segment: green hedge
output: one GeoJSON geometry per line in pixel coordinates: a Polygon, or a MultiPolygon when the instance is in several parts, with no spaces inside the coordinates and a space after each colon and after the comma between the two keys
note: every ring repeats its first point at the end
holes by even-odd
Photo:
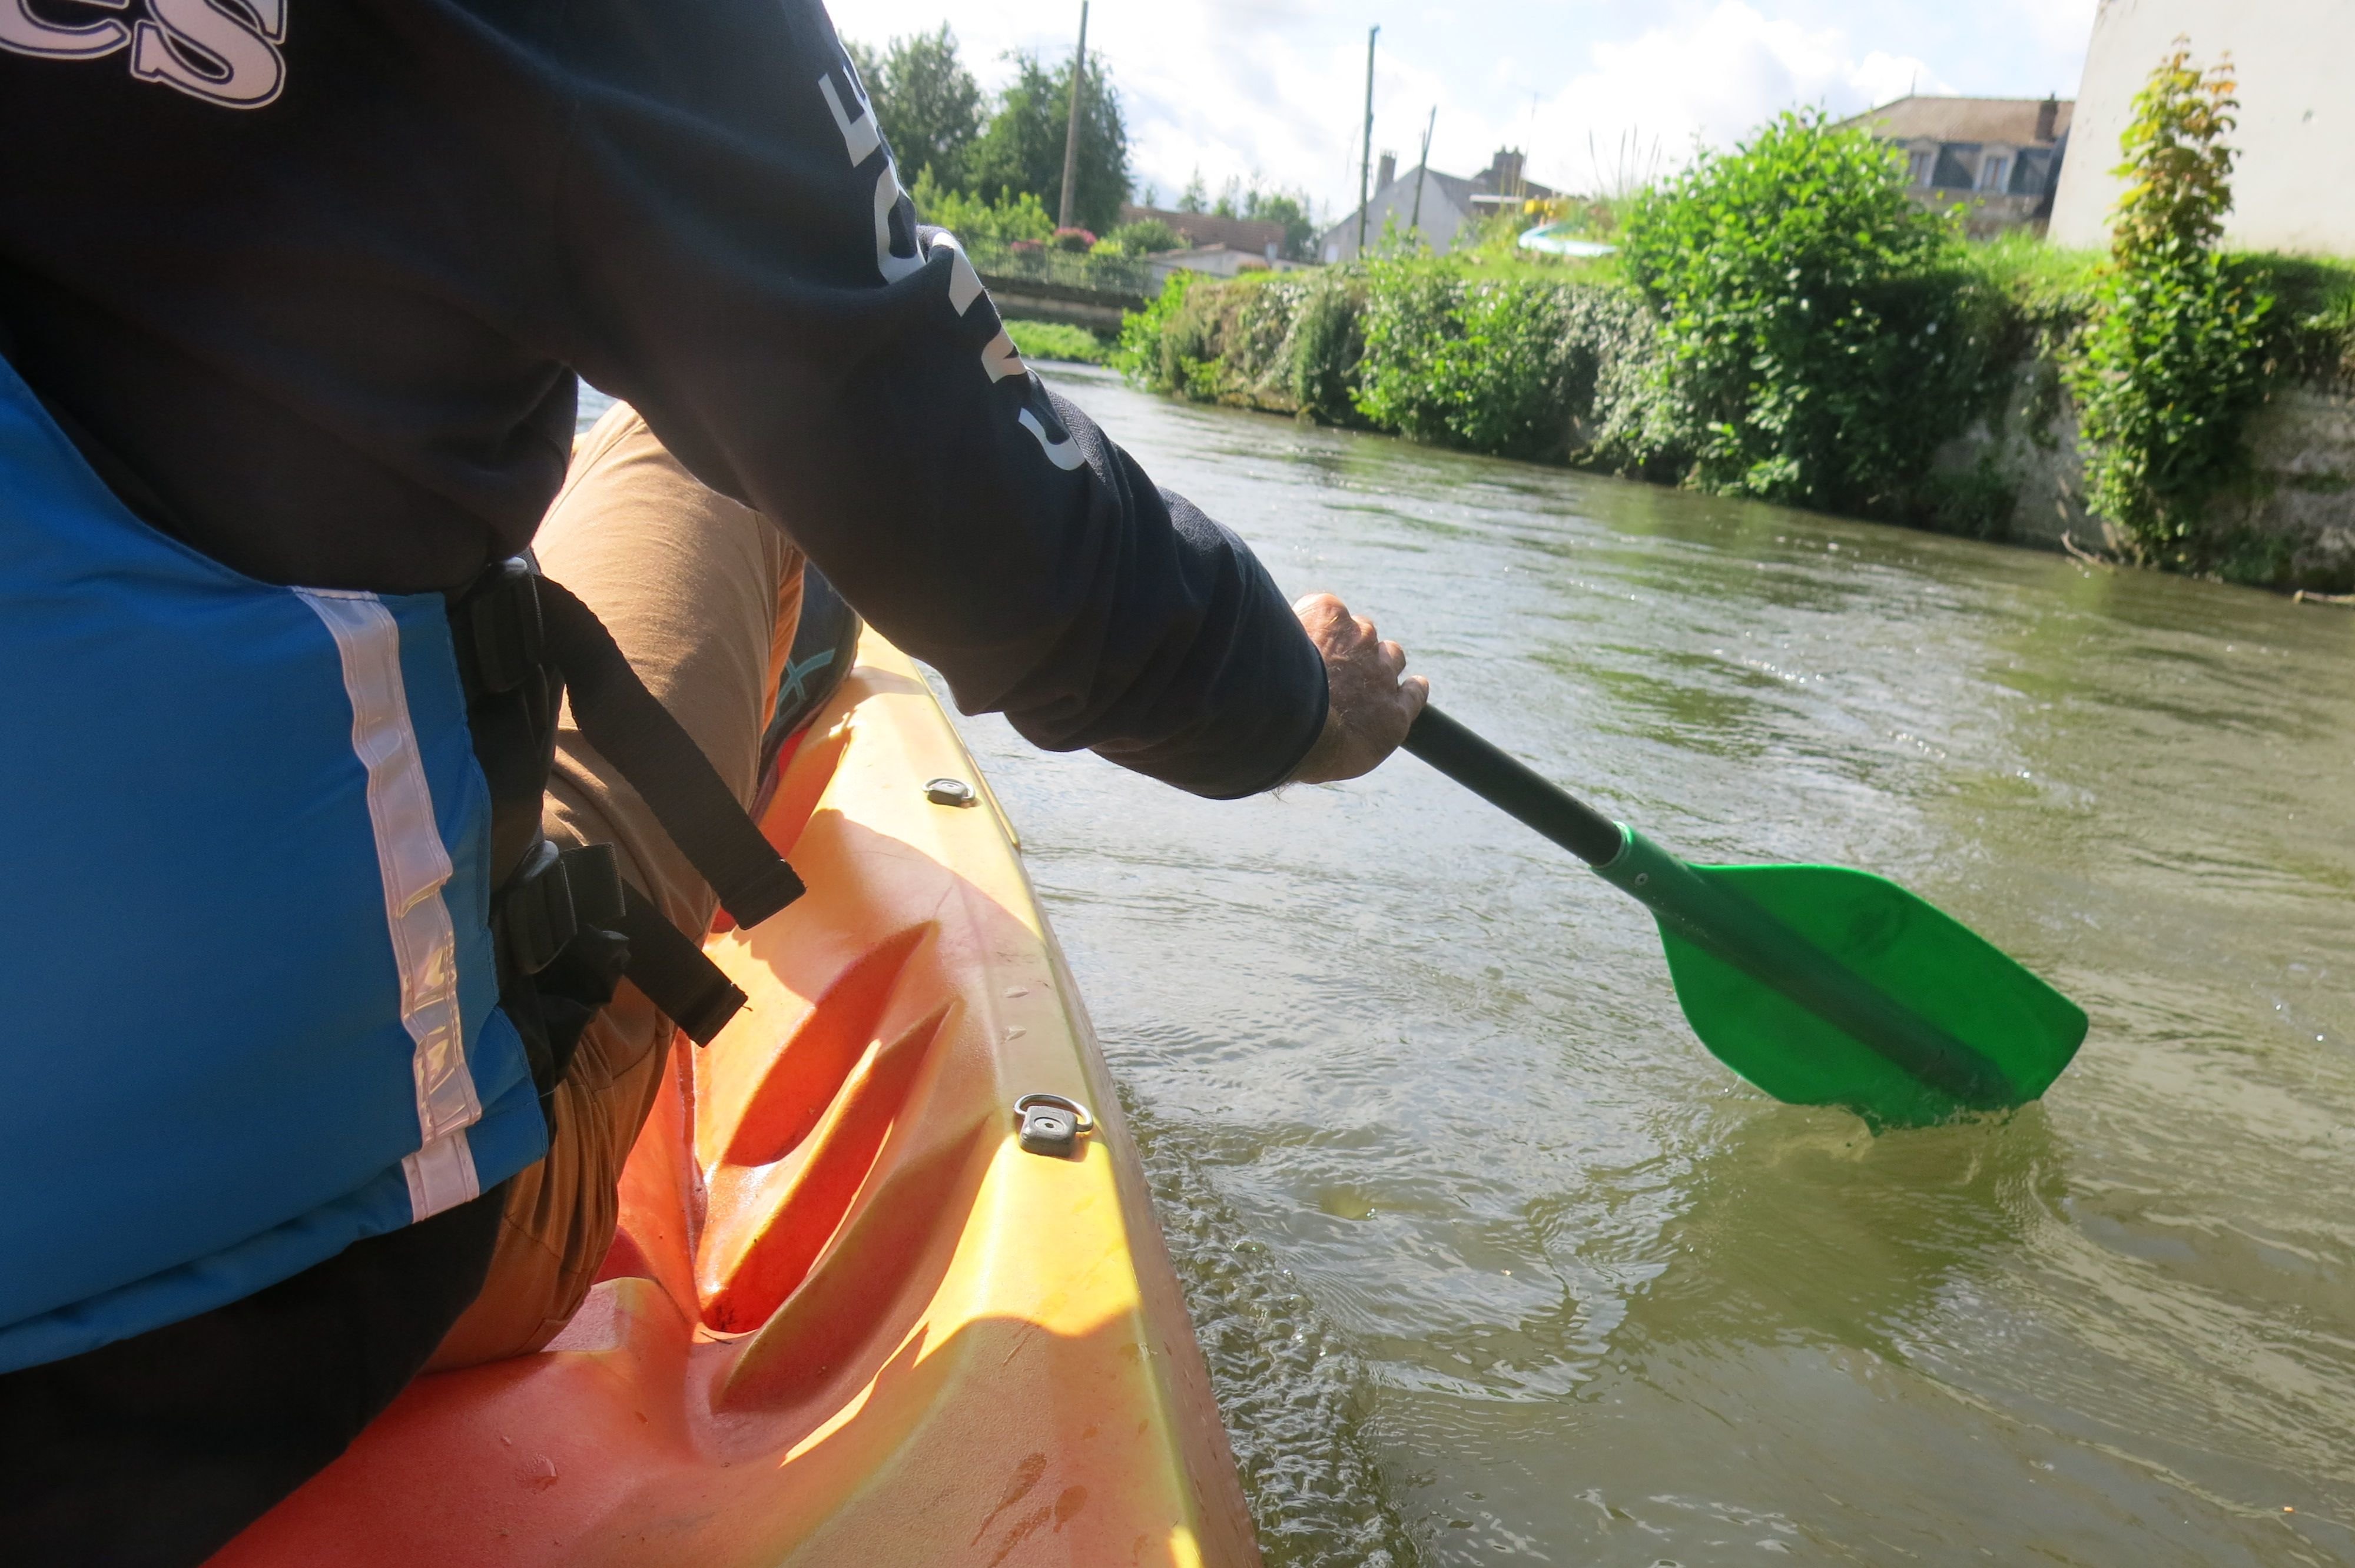
{"type": "MultiPolygon", "coordinates": [[[[1997,423],[2019,364],[2082,364],[2106,291],[2100,255],[2056,250],[2026,236],[1966,246],[1949,225],[1904,203],[1886,150],[1807,116],[1787,116],[1732,154],[1707,158],[1629,214],[1624,254],[1607,267],[1536,265],[1524,256],[1390,254],[1339,267],[1219,281],[1179,272],[1146,311],[1129,317],[1114,361],[1138,384],[1192,398],[1284,412],[1480,452],[1549,461],[1990,537],[2007,534],[2014,499],[1992,467],[1962,474],[1931,471],[1933,452],[1981,417],[1997,423]]],[[[2218,375],[2254,376],[2263,396],[2292,382],[2355,387],[2355,265],[2246,254],[2229,260],[2237,278],[2278,300],[2260,340],[2235,342],[2218,375]]],[[[2264,566],[2210,550],[2178,549],[2159,563],[2268,582],[2264,566]]],[[[2062,378],[2044,375],[2029,412],[2041,432],[2060,410],[2062,378]]]]}
{"type": "Polygon", "coordinates": [[[1574,464],[1768,499],[1987,533],[2000,531],[2005,512],[1982,483],[1962,486],[1930,476],[1932,452],[2001,396],[2008,324],[1996,288],[1969,265],[1954,225],[1911,204],[1887,147],[1810,114],[1784,116],[1729,154],[1704,154],[1689,171],[1630,205],[1619,260],[1609,267],[1550,267],[1495,245],[1444,259],[1409,250],[1322,272],[1209,283],[1176,276],[1159,300],[1128,323],[1120,361],[1139,382],[1196,398],[1283,409],[1477,451],[1574,464]]]}
{"type": "Polygon", "coordinates": [[[1933,451],[2001,393],[1994,349],[2001,314],[1968,264],[1954,221],[1914,204],[1902,187],[1894,151],[1862,130],[1835,128],[1817,111],[1781,115],[1729,154],[1703,154],[1689,169],[1639,197],[1627,221],[1625,254],[1629,279],[1658,319],[1668,379],[1683,408],[1697,482],[1711,492],[1870,514],[1905,510],[1928,471],[1933,451]]]}
{"type": "MultiPolygon", "coordinates": [[[[1444,258],[1401,257],[1305,273],[1253,276],[1229,281],[1176,273],[1146,311],[1129,316],[1114,362],[1139,385],[1192,399],[1298,415],[1319,422],[1378,429],[1462,450],[1560,463],[1662,482],[1719,488],[1701,461],[1709,423],[1678,383],[1656,312],[1626,283],[1487,276],[1479,267],[1444,258]]],[[[1851,497],[1852,510],[1972,533],[1994,532],[1982,486],[1957,503],[1950,484],[1915,472],[1909,488],[1851,497]]]]}

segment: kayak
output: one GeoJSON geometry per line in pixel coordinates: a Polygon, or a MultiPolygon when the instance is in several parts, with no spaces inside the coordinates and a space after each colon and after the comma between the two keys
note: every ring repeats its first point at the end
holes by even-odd
{"type": "Polygon", "coordinates": [[[419,1379],[340,1458],[222,1550],[217,1568],[317,1564],[692,1564],[698,1568],[917,1564],[1256,1565],[1260,1560],[1233,1461],[1106,1065],[1019,859],[1019,842],[916,666],[870,629],[845,681],[796,742],[759,818],[810,887],[807,895],[753,931],[715,930],[706,947],[750,1001],[708,1049],[677,1042],[672,1072],[624,1170],[619,1234],[582,1310],[543,1352],[419,1379]]]}

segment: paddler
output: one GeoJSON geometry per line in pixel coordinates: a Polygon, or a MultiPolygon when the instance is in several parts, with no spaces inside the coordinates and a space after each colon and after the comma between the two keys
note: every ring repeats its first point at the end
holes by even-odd
{"type": "Polygon", "coordinates": [[[0,0],[0,821],[7,1089],[0,1115],[0,1562],[195,1563],[332,1457],[422,1368],[527,1351],[557,1331],[612,1237],[613,1189],[670,1025],[708,1033],[729,1007],[693,945],[717,903],[757,921],[799,888],[742,816],[805,553],[867,619],[1041,747],[1081,748],[1213,799],[1364,773],[1398,744],[1424,695],[1395,647],[1327,596],[1288,606],[1246,546],[1146,472],[1024,365],[954,239],[918,227],[862,85],[814,0],[0,0]],[[522,560],[567,473],[578,376],[627,401],[585,444],[533,567],[522,560]]]}

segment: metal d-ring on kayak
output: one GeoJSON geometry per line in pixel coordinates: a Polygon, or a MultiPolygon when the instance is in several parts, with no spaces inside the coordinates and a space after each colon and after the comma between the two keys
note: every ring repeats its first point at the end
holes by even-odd
{"type": "Polygon", "coordinates": [[[1018,1098],[1013,1106],[1021,1149],[1035,1154],[1067,1155],[1076,1150],[1080,1138],[1095,1129],[1093,1118],[1084,1105],[1061,1095],[1032,1092],[1018,1098]]]}

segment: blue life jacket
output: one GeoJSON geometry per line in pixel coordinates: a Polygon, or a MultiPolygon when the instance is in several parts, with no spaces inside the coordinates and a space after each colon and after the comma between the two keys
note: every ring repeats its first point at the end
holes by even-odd
{"type": "Polygon", "coordinates": [[[299,1272],[348,1245],[469,1200],[542,1156],[547,1135],[522,1042],[502,1008],[489,917],[490,797],[470,740],[465,697],[442,597],[291,589],[251,580],[150,528],[117,501],[9,366],[0,365],[0,1372],[74,1354],[222,1305],[299,1272]]]}

